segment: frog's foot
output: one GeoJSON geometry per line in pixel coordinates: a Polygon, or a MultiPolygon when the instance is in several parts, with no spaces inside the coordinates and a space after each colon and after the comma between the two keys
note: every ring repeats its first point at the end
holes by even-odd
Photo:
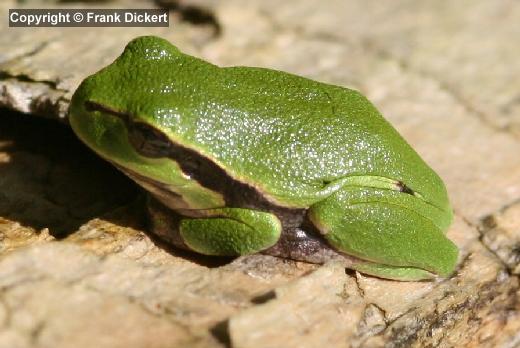
{"type": "MultiPolygon", "coordinates": [[[[430,279],[437,275],[448,276],[456,265],[458,252],[457,247],[443,234],[442,227],[435,224],[436,219],[429,215],[430,208],[425,202],[405,193],[395,192],[382,192],[378,188],[362,187],[343,187],[326,199],[315,204],[309,209],[309,218],[331,246],[341,253],[354,257],[354,262],[346,266],[366,273],[389,279],[408,280],[430,279]]],[[[433,212],[438,215],[443,212],[433,212]]]]}
{"type": "Polygon", "coordinates": [[[161,207],[159,202],[153,201],[149,203],[149,213],[153,231],[161,237],[181,248],[191,250],[204,255],[225,256],[237,256],[255,253],[271,247],[278,241],[281,231],[281,223],[275,215],[250,209],[234,208],[222,208],[186,211],[190,216],[180,215],[161,207]]]}
{"type": "Polygon", "coordinates": [[[296,260],[320,264],[331,262],[337,263],[347,268],[382,278],[411,281],[434,278],[437,275],[422,269],[410,267],[400,267],[381,264],[367,261],[341,252],[331,246],[319,233],[314,227],[305,225],[303,228],[285,229],[276,244],[261,252],[269,255],[296,260]]]}

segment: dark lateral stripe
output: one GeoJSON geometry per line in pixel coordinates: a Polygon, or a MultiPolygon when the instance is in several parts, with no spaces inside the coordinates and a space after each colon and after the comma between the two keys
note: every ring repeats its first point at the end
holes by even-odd
{"type": "MultiPolygon", "coordinates": [[[[141,123],[138,127],[132,127],[134,131],[139,128],[138,134],[129,133],[129,137],[134,137],[134,140],[130,140],[136,150],[142,155],[152,157],[167,157],[177,162],[183,172],[198,182],[202,186],[219,193],[224,197],[227,207],[233,207],[246,208],[264,211],[273,212],[284,222],[288,223],[291,218],[294,214],[303,216],[306,209],[297,209],[284,207],[273,203],[266,198],[262,193],[252,186],[234,179],[223,169],[210,159],[202,155],[196,151],[185,147],[172,141],[168,138],[160,131],[146,124],[141,123]]],[[[297,219],[301,222],[301,218],[297,219]]]]}
{"type": "Polygon", "coordinates": [[[193,150],[174,142],[158,129],[148,124],[141,122],[133,122],[131,115],[112,109],[91,101],[86,101],[85,108],[89,111],[100,111],[120,118],[127,125],[129,142],[140,155],[151,158],[169,158],[175,161],[180,167],[184,174],[188,175],[204,187],[219,193],[224,197],[227,207],[246,208],[274,213],[280,220],[284,228],[289,227],[299,226],[305,218],[306,209],[284,207],[270,201],[256,188],[243,182],[238,181],[232,177],[212,160],[193,150]]]}

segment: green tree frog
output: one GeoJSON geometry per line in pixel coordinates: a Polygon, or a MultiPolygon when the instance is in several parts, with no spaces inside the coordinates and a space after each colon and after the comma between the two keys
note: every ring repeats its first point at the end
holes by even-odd
{"type": "Polygon", "coordinates": [[[444,235],[453,217],[444,183],[366,98],[357,91],[312,80],[280,71],[253,67],[220,67],[184,53],[162,38],[146,36],[133,39],[114,62],[83,81],[73,96],[69,112],[71,125],[77,136],[98,154],[113,164],[151,194],[147,206],[151,230],[175,246],[208,255],[242,255],[260,252],[281,257],[318,263],[334,260],[342,261],[346,267],[368,274],[390,279],[415,280],[449,276],[457,263],[458,248],[444,235]]]}

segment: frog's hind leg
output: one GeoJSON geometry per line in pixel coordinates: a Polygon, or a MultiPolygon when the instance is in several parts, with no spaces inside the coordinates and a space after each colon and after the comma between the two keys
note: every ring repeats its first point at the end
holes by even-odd
{"type": "Polygon", "coordinates": [[[360,261],[349,266],[362,272],[386,278],[406,280],[428,279],[437,275],[448,276],[455,267],[458,252],[457,248],[443,233],[444,222],[435,224],[438,219],[429,217],[431,206],[413,196],[399,192],[395,192],[378,188],[358,186],[346,186],[339,189],[327,198],[313,205],[309,211],[309,218],[324,237],[335,249],[344,254],[354,257],[360,261]]]}
{"type": "Polygon", "coordinates": [[[222,208],[193,211],[192,217],[180,215],[170,211],[157,209],[159,202],[151,203],[155,205],[153,210],[149,209],[152,229],[158,235],[179,247],[197,252],[204,255],[225,256],[237,256],[255,253],[273,246],[279,239],[282,227],[280,222],[276,216],[272,214],[249,209],[235,208],[222,208]]]}

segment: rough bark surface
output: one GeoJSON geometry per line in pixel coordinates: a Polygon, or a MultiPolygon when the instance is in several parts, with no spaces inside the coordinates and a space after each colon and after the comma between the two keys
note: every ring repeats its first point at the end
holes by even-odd
{"type": "MultiPolygon", "coordinates": [[[[139,2],[140,7],[171,6],[170,28],[8,28],[5,21],[0,30],[0,178],[0,347],[414,347],[515,347],[520,346],[520,140],[519,45],[520,2],[513,0],[343,1],[190,0],[139,2]],[[255,255],[229,260],[206,258],[172,249],[147,236],[141,212],[142,194],[131,182],[80,144],[65,124],[19,114],[23,112],[65,122],[69,100],[80,80],[112,61],[131,38],[146,34],[162,35],[186,51],[221,65],[245,65],[270,67],[357,89],[369,97],[389,120],[446,182],[457,215],[448,235],[461,249],[460,265],[452,278],[430,282],[400,282],[384,280],[350,272],[332,264],[320,266],[255,255]]],[[[60,5],[51,1],[13,2],[1,1],[2,13],[19,6],[52,8],[60,5]]],[[[65,7],[136,7],[136,1],[109,1],[92,4],[66,3],[65,7]]]]}

